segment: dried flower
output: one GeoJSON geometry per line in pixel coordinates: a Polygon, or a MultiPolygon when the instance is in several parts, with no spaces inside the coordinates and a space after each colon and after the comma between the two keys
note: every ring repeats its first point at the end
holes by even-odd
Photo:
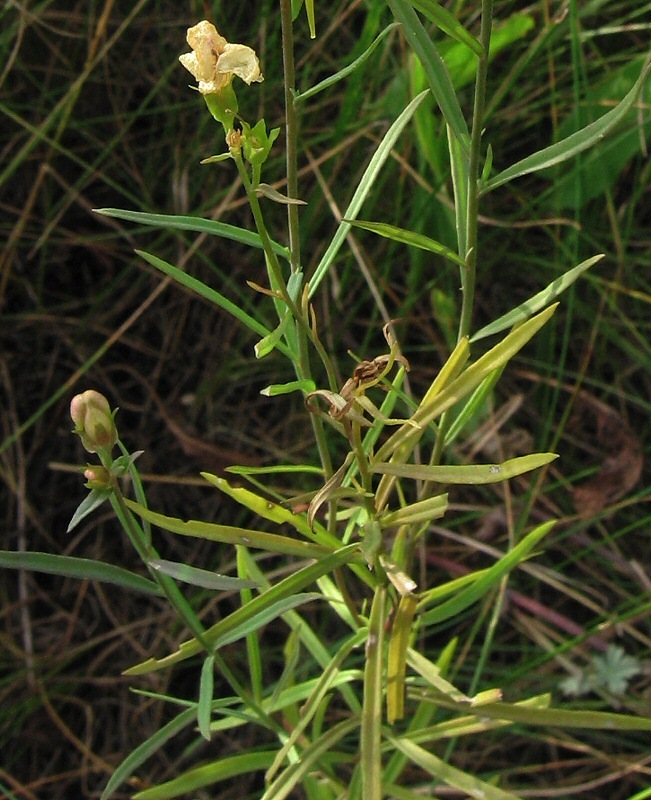
{"type": "Polygon", "coordinates": [[[88,452],[95,453],[101,450],[109,451],[117,444],[118,434],[107,398],[95,390],[89,390],[72,398],[70,406],[70,414],[75,426],[74,432],[80,436],[84,447],[88,452]]]}
{"type": "Polygon", "coordinates": [[[187,30],[187,41],[193,52],[184,54],[179,57],[180,62],[198,80],[198,90],[202,95],[221,94],[230,84],[233,76],[239,76],[246,84],[263,81],[257,56],[253,49],[245,45],[228,43],[219,33],[212,23],[204,20],[187,30]]]}

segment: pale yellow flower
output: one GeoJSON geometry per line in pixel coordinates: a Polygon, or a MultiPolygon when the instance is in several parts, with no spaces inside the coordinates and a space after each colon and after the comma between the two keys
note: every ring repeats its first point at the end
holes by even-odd
{"type": "Polygon", "coordinates": [[[197,79],[199,92],[205,95],[219,94],[228,86],[235,75],[248,84],[263,80],[257,55],[253,49],[245,45],[228,43],[219,33],[212,23],[204,20],[187,30],[187,41],[193,52],[184,54],[179,57],[180,62],[197,79]]]}

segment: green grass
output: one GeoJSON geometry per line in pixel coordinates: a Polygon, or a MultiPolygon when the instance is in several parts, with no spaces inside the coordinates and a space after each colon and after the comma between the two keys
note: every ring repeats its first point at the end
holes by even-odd
{"type": "MultiPolygon", "coordinates": [[[[93,386],[109,397],[128,448],[145,451],[138,462],[150,508],[161,514],[289,535],[197,478],[200,471],[222,473],[226,465],[319,464],[309,419],[299,394],[260,397],[261,388],[297,379],[281,352],[255,360],[256,335],[205,299],[165,279],[132,251],[144,249],[210,286],[269,331],[277,322],[272,302],[246,285],[269,280],[258,250],[198,232],[153,228],[96,215],[91,209],[118,207],[161,214],[195,214],[253,231],[253,221],[233,164],[200,166],[201,157],[224,151],[223,138],[177,62],[187,27],[207,14],[202,4],[182,18],[176,3],[138,4],[128,10],[42,2],[27,11],[9,7],[2,12],[2,199],[0,472],[5,519],[2,549],[89,558],[145,574],[106,505],[67,535],[67,524],[85,493],[75,466],[87,458],[72,438],[66,409],[73,394],[93,386]]],[[[476,414],[448,454],[455,463],[498,463],[534,451],[553,450],[561,455],[542,476],[520,475],[507,484],[450,487],[448,512],[416,548],[415,580],[431,589],[489,566],[516,544],[518,533],[555,518],[558,524],[531,557],[475,604],[421,631],[414,644],[468,695],[502,685],[508,704],[552,691],[554,706],[649,717],[648,530],[649,352],[649,166],[638,141],[648,135],[649,80],[639,102],[611,139],[559,166],[520,178],[481,197],[472,332],[490,323],[596,252],[606,256],[565,293],[554,317],[506,368],[496,388],[477,398],[476,414]],[[620,695],[603,688],[585,697],[563,697],[560,683],[616,643],[644,666],[620,695]]],[[[281,729],[296,727],[309,679],[323,675],[332,656],[353,646],[349,627],[318,604],[276,607],[263,632],[226,645],[215,678],[211,745],[194,732],[197,702],[201,664],[195,659],[140,679],[121,676],[123,669],[173,652],[189,633],[163,600],[107,584],[45,573],[4,570],[0,602],[4,631],[0,722],[1,786],[6,797],[73,797],[101,792],[118,764],[157,732],[176,735],[152,749],[117,796],[128,796],[228,756],[214,771],[224,779],[217,789],[185,788],[186,796],[262,797],[265,790],[255,767],[267,769],[281,729]],[[129,685],[170,699],[132,694],[129,685]]],[[[568,16],[550,23],[546,4],[497,4],[493,15],[506,42],[489,65],[483,149],[493,147],[493,175],[611,110],[639,75],[649,39],[644,10],[625,2],[568,5],[568,16]]],[[[366,738],[362,759],[381,759],[398,785],[388,796],[412,798],[446,764],[507,790],[633,799],[647,790],[648,731],[534,727],[525,720],[467,735],[448,699],[420,700],[407,694],[408,717],[380,741],[366,738]],[[431,757],[415,751],[409,733],[431,729],[421,744],[431,757]]],[[[425,393],[455,344],[461,309],[458,269],[443,258],[354,227],[313,298],[321,338],[341,387],[356,363],[388,352],[381,326],[394,317],[401,350],[410,360],[409,381],[389,416],[404,417],[425,393]]],[[[358,71],[300,105],[298,196],[310,201],[300,214],[302,262],[308,275],[316,271],[383,135],[424,83],[399,29],[391,29],[358,71]]],[[[428,99],[394,145],[358,216],[420,233],[456,250],[452,189],[441,115],[428,99]]],[[[314,703],[302,744],[305,763],[318,768],[329,784],[281,770],[273,780],[304,783],[291,797],[330,798],[349,780],[359,793],[354,715],[380,688],[360,649],[351,649],[341,666],[347,677],[328,703],[314,703]]],[[[304,11],[295,23],[298,90],[304,91],[356,59],[393,19],[384,3],[316,5],[317,39],[310,39],[304,11]]],[[[256,45],[266,82],[238,95],[244,118],[283,124],[281,43],[277,5],[215,8],[214,19],[230,40],[256,45]]],[[[279,585],[293,563],[276,554],[236,554],[230,545],[154,532],[163,559],[279,585]]],[[[179,585],[206,629],[239,609],[242,596],[179,585]]],[[[321,488],[313,473],[251,473],[242,485],[257,493],[263,483],[275,500],[321,488]]],[[[359,575],[347,572],[354,608],[377,624],[382,610],[359,575]]],[[[285,193],[283,136],[265,166],[265,180],[285,193]]],[[[263,208],[272,237],[287,245],[285,208],[268,203],[263,208]]],[[[463,58],[455,84],[466,121],[470,119],[473,83],[463,78],[463,58]]],[[[477,36],[479,19],[470,3],[447,6],[477,36]]],[[[336,468],[346,453],[346,441],[331,438],[330,455],[336,468]]],[[[495,338],[472,345],[474,360],[496,343],[495,338]]],[[[325,389],[327,377],[314,360],[316,385],[325,389]]],[[[450,41],[439,31],[433,37],[444,53],[450,41]]],[[[404,504],[417,499],[405,483],[404,504]]]]}

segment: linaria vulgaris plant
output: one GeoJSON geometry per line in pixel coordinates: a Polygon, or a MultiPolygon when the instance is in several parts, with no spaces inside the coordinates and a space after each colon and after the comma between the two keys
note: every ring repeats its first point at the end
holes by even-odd
{"type": "MultiPolygon", "coordinates": [[[[559,295],[601,258],[597,255],[571,267],[527,301],[480,330],[473,330],[473,303],[482,280],[478,225],[480,198],[523,175],[565,162],[604,138],[633,106],[649,69],[649,62],[621,102],[582,130],[497,172],[486,140],[484,113],[493,23],[491,2],[482,0],[479,29],[472,33],[441,5],[429,0],[386,0],[392,20],[361,57],[336,74],[300,92],[295,74],[293,24],[303,4],[281,0],[285,101],[286,191],[282,193],[263,181],[265,166],[280,131],[241,116],[239,100],[264,79],[258,58],[250,46],[229,43],[208,20],[187,30],[191,52],[180,56],[213,118],[224,130],[224,151],[203,161],[236,171],[251,212],[255,230],[191,216],[174,218],[106,208],[98,213],[141,224],[204,232],[249,245],[266,267],[267,285],[250,285],[277,317],[272,328],[219,291],[151,253],[140,252],[150,265],[228,313],[257,335],[256,359],[279,353],[292,366],[292,380],[259,388],[269,398],[298,392],[313,430],[315,463],[230,468],[228,477],[202,473],[206,481],[249,512],[250,527],[174,518],[150,509],[132,454],[118,437],[119,416],[94,389],[73,398],[70,413],[83,445],[100,462],[83,467],[89,493],[72,520],[70,528],[107,500],[142,559],[149,578],[103,564],[104,577],[140,590],[166,596],[191,636],[171,653],[156,653],[127,671],[135,679],[193,658],[202,662],[196,697],[154,736],[123,760],[101,795],[106,800],[157,750],[184,728],[207,740],[245,726],[259,727],[258,745],[243,752],[217,752],[166,782],[135,793],[139,800],[176,797],[209,788],[218,794],[220,781],[259,771],[262,800],[301,797],[317,800],[434,797],[443,785],[472,798],[515,800],[519,787],[505,786],[501,775],[480,775],[454,765],[454,740],[483,732],[514,725],[651,730],[651,718],[552,707],[548,693],[505,702],[500,687],[470,692],[451,677],[456,640],[443,641],[449,624],[492,592],[502,598],[509,573],[542,548],[555,523],[532,524],[524,518],[500,556],[486,566],[443,584],[431,583],[422,567],[423,553],[436,546],[431,524],[448,513],[447,486],[499,483],[547,466],[558,456],[551,452],[533,453],[494,463],[457,464],[450,447],[478,416],[507,364],[553,316],[559,295]],[[458,272],[462,299],[457,333],[447,359],[420,398],[405,387],[411,357],[402,351],[392,319],[383,326],[385,349],[350,366],[336,363],[323,340],[314,300],[353,227],[426,251],[436,264],[458,272]],[[308,272],[304,265],[314,259],[300,250],[299,115],[309,101],[361,69],[379,46],[393,46],[404,39],[423,85],[387,128],[316,266],[308,272]],[[445,120],[447,188],[454,211],[456,247],[384,222],[359,218],[398,137],[412,135],[410,124],[425,111],[445,120]],[[153,544],[153,529],[209,540],[234,550],[237,576],[161,559],[153,544]],[[239,592],[239,605],[207,628],[183,590],[189,584],[213,592],[239,592]],[[470,112],[463,109],[440,45],[453,44],[474,69],[474,96],[470,112]],[[271,622],[284,636],[285,667],[279,675],[266,672],[263,630],[271,622]],[[287,206],[287,231],[269,231],[266,220],[271,202],[287,206]],[[222,653],[226,644],[238,647],[247,670],[233,669],[222,653]],[[281,497],[272,481],[280,473],[296,484],[281,497]],[[475,354],[478,341],[491,338],[490,346],[475,354]],[[215,692],[215,674],[229,691],[215,692]],[[123,476],[130,476],[131,498],[124,490],[123,476]]],[[[304,4],[314,36],[314,2],[304,4]]],[[[496,622],[501,603],[496,598],[492,622],[496,622]]]]}

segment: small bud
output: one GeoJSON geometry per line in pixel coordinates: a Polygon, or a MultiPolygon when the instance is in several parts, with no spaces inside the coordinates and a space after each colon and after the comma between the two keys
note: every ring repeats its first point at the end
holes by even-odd
{"type": "Polygon", "coordinates": [[[242,133],[234,128],[227,133],[226,138],[226,143],[231,153],[236,152],[240,152],[242,148],[242,133]]]}
{"type": "Polygon", "coordinates": [[[89,390],[72,398],[70,406],[70,414],[75,426],[74,432],[80,436],[83,446],[88,452],[95,453],[101,450],[110,451],[116,444],[118,437],[117,431],[108,401],[103,395],[94,390],[89,390]]]}
{"type": "Polygon", "coordinates": [[[86,486],[88,489],[103,490],[108,490],[111,486],[111,474],[105,467],[98,465],[88,465],[87,469],[84,472],[84,476],[87,480],[86,486]]]}

